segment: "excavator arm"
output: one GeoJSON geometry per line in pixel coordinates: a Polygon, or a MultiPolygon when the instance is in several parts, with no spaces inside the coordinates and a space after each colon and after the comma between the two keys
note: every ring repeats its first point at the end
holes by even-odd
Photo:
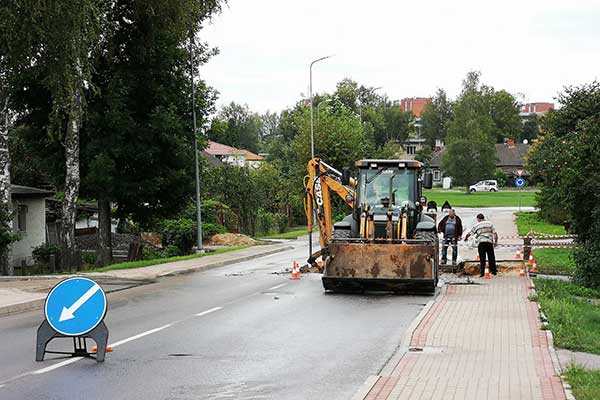
{"type": "MultiPolygon", "coordinates": [[[[307,217],[307,229],[310,236],[312,234],[315,216],[319,230],[321,249],[325,249],[332,239],[333,229],[333,219],[331,203],[331,194],[334,193],[341,197],[352,209],[355,201],[355,191],[356,181],[353,177],[349,179],[348,185],[342,185],[342,173],[326,163],[319,158],[313,158],[308,163],[307,168],[308,174],[305,178],[304,183],[306,196],[305,197],[305,210],[307,217]]],[[[312,242],[309,238],[310,252],[309,263],[314,263],[314,260],[321,255],[321,251],[312,253],[312,242]]]]}

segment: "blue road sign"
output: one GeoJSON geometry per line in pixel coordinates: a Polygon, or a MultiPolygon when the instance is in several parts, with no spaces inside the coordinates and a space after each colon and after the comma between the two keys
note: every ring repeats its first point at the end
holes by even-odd
{"type": "Polygon", "coordinates": [[[78,336],[87,333],[95,328],[103,319],[105,315],[107,307],[107,301],[105,293],[97,283],[88,278],[74,277],[65,280],[57,284],[50,292],[46,299],[45,308],[45,316],[47,321],[54,330],[62,334],[69,336],[78,336]]]}
{"type": "Polygon", "coordinates": [[[515,179],[515,186],[521,188],[519,187],[523,187],[525,184],[525,179],[519,177],[515,179]]]}

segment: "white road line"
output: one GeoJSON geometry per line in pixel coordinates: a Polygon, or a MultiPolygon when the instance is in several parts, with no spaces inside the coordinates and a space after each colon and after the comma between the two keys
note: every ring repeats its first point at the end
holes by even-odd
{"type": "Polygon", "coordinates": [[[203,316],[208,314],[219,310],[223,308],[224,307],[217,307],[210,309],[197,314],[194,315],[196,316],[203,316]]]}
{"type": "Polygon", "coordinates": [[[267,290],[275,290],[287,285],[288,285],[288,283],[284,283],[284,284],[277,285],[270,288],[267,290]]]}
{"type": "Polygon", "coordinates": [[[84,357],[73,357],[75,358],[68,359],[50,366],[48,367],[37,370],[31,372],[31,374],[42,374],[54,370],[81,360],[84,357]]]}
{"type": "Polygon", "coordinates": [[[277,256],[290,252],[297,250],[296,248],[288,250],[285,251],[272,254],[268,255],[258,258],[259,259],[269,258],[272,257],[277,256]]]}
{"type": "Polygon", "coordinates": [[[117,347],[121,345],[129,342],[160,331],[165,329],[173,325],[174,324],[168,324],[162,326],[133,336],[114,343],[113,344],[109,344],[110,347],[117,347]]]}

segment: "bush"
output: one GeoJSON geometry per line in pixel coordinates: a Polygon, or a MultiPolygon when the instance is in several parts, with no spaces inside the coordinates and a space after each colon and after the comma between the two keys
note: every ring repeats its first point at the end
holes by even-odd
{"type": "Polygon", "coordinates": [[[274,215],[271,213],[266,211],[261,208],[258,210],[257,219],[257,227],[258,233],[265,234],[270,233],[274,225],[274,215]]]}
{"type": "Polygon", "coordinates": [[[274,216],[274,224],[277,229],[277,233],[284,233],[286,230],[288,226],[288,219],[287,215],[280,213],[276,213],[274,216]]]}
{"type": "Polygon", "coordinates": [[[42,245],[35,247],[32,252],[32,255],[36,263],[43,264],[48,264],[50,259],[50,255],[56,255],[59,253],[60,249],[58,246],[49,244],[42,244],[42,245]]]}
{"type": "Polygon", "coordinates": [[[89,251],[82,251],[82,260],[84,264],[93,265],[95,265],[97,257],[95,252],[89,251]]]}
{"type": "MultiPolygon", "coordinates": [[[[170,245],[165,247],[163,251],[160,253],[160,257],[157,258],[167,258],[174,257],[182,255],[182,254],[181,250],[176,246],[174,245],[170,245]]],[[[191,253],[191,248],[190,251],[191,253]]]]}
{"type": "Polygon", "coordinates": [[[180,218],[178,219],[166,219],[160,222],[160,231],[162,239],[162,243],[164,247],[174,246],[179,249],[180,254],[187,254],[191,253],[192,248],[195,244],[196,234],[196,222],[187,218],[180,218]]]}
{"type": "Polygon", "coordinates": [[[215,234],[219,234],[226,233],[229,231],[223,226],[212,223],[202,223],[202,234],[203,240],[206,239],[215,234]]]}
{"type": "Polygon", "coordinates": [[[495,171],[494,178],[497,182],[499,187],[505,187],[508,183],[508,178],[504,171],[502,169],[498,168],[495,171]]]}

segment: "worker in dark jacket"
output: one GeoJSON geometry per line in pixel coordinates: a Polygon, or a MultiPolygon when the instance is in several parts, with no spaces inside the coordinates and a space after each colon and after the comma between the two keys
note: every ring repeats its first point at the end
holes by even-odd
{"type": "Polygon", "coordinates": [[[448,246],[452,244],[452,263],[456,265],[458,253],[458,240],[460,240],[463,232],[462,221],[455,213],[455,209],[450,209],[449,214],[442,219],[438,225],[438,233],[443,233],[443,240],[442,257],[441,264],[447,264],[447,258],[448,246]]]}

